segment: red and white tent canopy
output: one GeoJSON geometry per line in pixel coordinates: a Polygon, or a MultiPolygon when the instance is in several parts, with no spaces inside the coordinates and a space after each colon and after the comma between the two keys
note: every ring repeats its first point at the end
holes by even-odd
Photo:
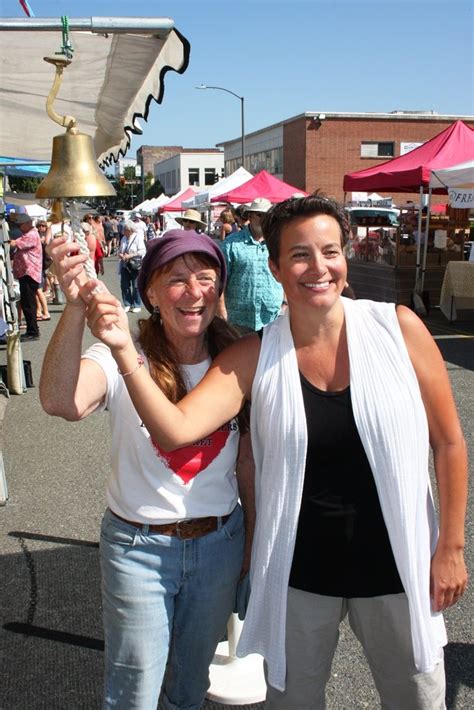
{"type": "Polygon", "coordinates": [[[168,202],[162,208],[164,212],[181,212],[187,208],[182,204],[191,198],[197,193],[197,189],[192,187],[188,187],[187,189],[178,193],[168,202]]]}
{"type": "Polygon", "coordinates": [[[307,193],[299,189],[280,180],[263,169],[256,176],[239,187],[226,193],[211,198],[211,202],[226,202],[243,204],[252,202],[256,198],[261,197],[265,198],[273,203],[277,203],[296,195],[303,196],[307,193]]]}

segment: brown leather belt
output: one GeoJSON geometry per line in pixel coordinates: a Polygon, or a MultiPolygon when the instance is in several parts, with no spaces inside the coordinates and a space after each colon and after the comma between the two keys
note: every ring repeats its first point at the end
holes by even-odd
{"type": "Polygon", "coordinates": [[[113,512],[113,515],[120,520],[136,528],[143,529],[147,527],[149,532],[171,536],[175,536],[183,540],[197,538],[208,534],[218,529],[218,522],[221,521],[221,524],[225,524],[230,517],[231,514],[219,517],[208,517],[178,521],[177,522],[162,524],[147,524],[131,521],[124,518],[113,512]]]}

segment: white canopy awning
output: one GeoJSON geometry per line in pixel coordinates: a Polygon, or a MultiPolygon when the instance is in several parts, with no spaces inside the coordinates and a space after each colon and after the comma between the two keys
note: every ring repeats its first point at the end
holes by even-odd
{"type": "Polygon", "coordinates": [[[216,197],[240,186],[252,178],[252,174],[242,167],[240,167],[230,175],[211,186],[204,191],[200,192],[193,197],[182,203],[185,208],[195,207],[203,209],[210,205],[211,197],[216,197]]]}
{"type": "MultiPolygon", "coordinates": [[[[75,116],[79,130],[92,136],[98,161],[103,163],[118,159],[129,147],[131,135],[141,133],[139,118],[146,120],[152,99],[161,104],[164,91],[164,76],[169,69],[182,73],[187,69],[189,57],[189,43],[173,26],[170,18],[89,18],[94,31],[70,31],[70,37],[74,52],[72,63],[64,71],[62,85],[53,107],[58,114],[75,116]],[[110,27],[101,26],[101,19],[109,21],[110,27]]],[[[43,60],[43,56],[52,56],[59,51],[62,36],[59,28],[53,31],[36,30],[41,18],[34,18],[27,30],[5,29],[8,22],[5,18],[0,22],[0,155],[50,160],[53,137],[66,131],[48,117],[45,106],[54,78],[55,67],[43,60]]],[[[88,25],[84,22],[70,20],[71,27],[88,25]]]]}
{"type": "Polygon", "coordinates": [[[474,159],[473,159],[445,169],[432,171],[429,185],[431,188],[450,187],[470,187],[474,186],[474,159]]]}
{"type": "Polygon", "coordinates": [[[432,171],[430,181],[430,188],[436,188],[445,187],[448,193],[450,203],[452,207],[468,209],[474,208],[474,159],[452,166],[452,167],[440,170],[432,171]]]}
{"type": "Polygon", "coordinates": [[[139,204],[134,207],[134,211],[139,211],[145,214],[152,214],[158,211],[159,207],[160,207],[169,202],[171,198],[163,194],[155,198],[150,198],[139,204]]]}

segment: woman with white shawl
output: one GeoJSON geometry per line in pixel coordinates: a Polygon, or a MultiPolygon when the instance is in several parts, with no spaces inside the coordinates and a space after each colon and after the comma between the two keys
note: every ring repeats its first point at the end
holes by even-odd
{"type": "Polygon", "coordinates": [[[203,381],[177,405],[170,404],[143,368],[136,368],[137,355],[121,305],[111,294],[93,294],[93,283],[80,291],[88,305],[88,323],[93,333],[110,347],[120,371],[136,373],[125,381],[130,395],[147,429],[162,446],[170,450],[201,439],[237,414],[247,399],[252,402],[251,427],[256,469],[257,522],[252,553],[251,595],[237,654],[261,653],[266,659],[268,691],[266,707],[272,710],[322,708],[340,621],[346,615],[365,651],[383,707],[425,710],[444,708],[443,648],[447,639],[441,612],[459,600],[468,582],[463,556],[467,469],[465,446],[445,366],[438,349],[422,322],[407,307],[369,301],[352,301],[341,296],[348,273],[343,249],[349,232],[343,210],[334,202],[319,196],[290,199],[271,208],[263,224],[271,272],[284,288],[289,310],[259,334],[246,335],[218,356],[203,381]],[[429,445],[433,450],[440,514],[439,531],[431,493],[428,465],[429,445]]]}

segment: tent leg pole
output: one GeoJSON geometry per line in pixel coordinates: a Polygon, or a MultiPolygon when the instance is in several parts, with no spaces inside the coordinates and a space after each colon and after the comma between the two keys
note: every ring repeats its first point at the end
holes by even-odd
{"type": "Polygon", "coordinates": [[[23,362],[19,328],[18,315],[14,294],[13,281],[13,276],[10,255],[10,245],[9,228],[5,218],[2,223],[2,235],[4,251],[6,284],[6,290],[8,294],[8,304],[5,300],[5,305],[9,307],[10,316],[7,322],[11,327],[6,334],[7,346],[6,358],[7,360],[7,378],[9,391],[13,394],[22,394],[26,391],[24,374],[22,364],[23,362]]]}
{"type": "Polygon", "coordinates": [[[421,275],[420,270],[421,242],[422,219],[423,197],[423,187],[421,184],[420,189],[420,200],[418,222],[418,228],[417,235],[418,233],[416,259],[416,269],[415,282],[413,294],[413,304],[415,312],[420,316],[425,316],[427,315],[425,306],[421,297],[420,280],[421,275]]]}
{"type": "Polygon", "coordinates": [[[430,186],[428,194],[427,211],[425,230],[424,237],[424,243],[423,260],[421,276],[421,293],[423,292],[424,286],[426,267],[428,240],[430,221],[430,213],[431,203],[432,189],[430,186]]]}
{"type": "Polygon", "coordinates": [[[415,287],[415,291],[417,291],[419,286],[420,271],[421,243],[422,221],[423,195],[423,186],[420,186],[420,190],[419,194],[420,196],[419,211],[418,220],[417,235],[418,233],[416,256],[416,264],[415,287]]]}

